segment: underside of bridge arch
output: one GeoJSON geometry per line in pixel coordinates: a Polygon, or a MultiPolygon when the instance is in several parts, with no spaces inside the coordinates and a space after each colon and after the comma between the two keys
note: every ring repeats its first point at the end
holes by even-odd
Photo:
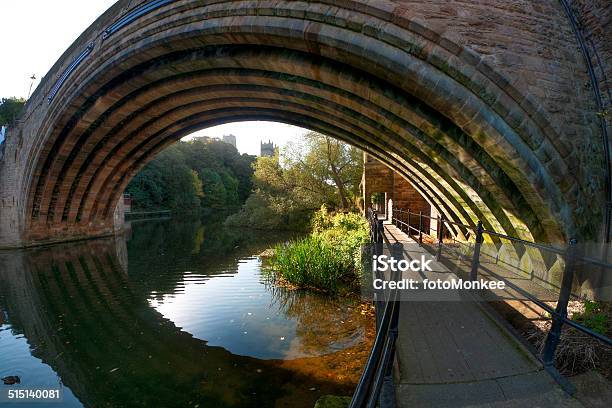
{"type": "MultiPolygon", "coordinates": [[[[471,48],[417,20],[396,2],[331,2],[327,3],[227,1],[204,4],[197,1],[172,1],[145,14],[109,36],[101,36],[102,30],[134,9],[132,3],[120,0],[76,41],[46,77],[30,101],[21,124],[9,132],[16,145],[15,173],[17,239],[27,244],[109,234],[113,232],[113,210],[129,180],[161,150],[195,130],[233,121],[268,120],[297,125],[339,138],[364,150],[404,176],[437,210],[451,220],[473,225],[482,219],[485,228],[530,240],[561,242],[576,234],[594,238],[601,215],[603,173],[593,175],[573,144],[583,142],[561,132],[562,128],[507,72],[496,70],[471,48]],[[89,54],[68,72],[71,62],[90,43],[89,54]],[[52,93],[63,72],[69,74],[52,93]],[[594,205],[585,213],[585,200],[594,205]]],[[[603,162],[601,146],[591,144],[588,154],[595,167],[603,162]]],[[[581,113],[587,129],[591,129],[590,118],[581,113]]],[[[600,136],[591,132],[588,137],[600,141],[600,136]]]]}

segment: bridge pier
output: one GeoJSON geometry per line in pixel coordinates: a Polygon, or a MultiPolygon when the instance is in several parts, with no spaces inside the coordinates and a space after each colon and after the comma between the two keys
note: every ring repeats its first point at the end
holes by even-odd
{"type": "Polygon", "coordinates": [[[115,235],[123,233],[125,228],[125,209],[122,197],[118,200],[111,219],[95,223],[90,223],[78,225],[64,225],[60,230],[50,225],[44,225],[28,226],[25,211],[25,197],[21,194],[26,190],[23,187],[26,174],[24,162],[26,158],[21,153],[23,126],[19,124],[15,127],[8,130],[4,143],[0,147],[0,250],[27,247],[69,241],[88,239],[115,235]]]}
{"type": "Polygon", "coordinates": [[[17,137],[13,136],[16,133],[11,129],[7,132],[5,141],[0,146],[0,248],[6,248],[19,247],[21,243],[21,235],[20,231],[24,231],[21,222],[24,218],[19,216],[19,193],[21,184],[18,179],[18,142],[17,137]]]}

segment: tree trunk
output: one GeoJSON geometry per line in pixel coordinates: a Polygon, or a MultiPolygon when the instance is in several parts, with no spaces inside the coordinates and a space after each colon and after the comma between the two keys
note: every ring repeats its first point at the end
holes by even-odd
{"type": "Polygon", "coordinates": [[[342,209],[346,211],[349,207],[346,190],[338,169],[332,157],[332,147],[330,142],[330,138],[326,137],[327,149],[328,162],[330,166],[332,177],[337,187],[338,193],[340,197],[342,209]]]}

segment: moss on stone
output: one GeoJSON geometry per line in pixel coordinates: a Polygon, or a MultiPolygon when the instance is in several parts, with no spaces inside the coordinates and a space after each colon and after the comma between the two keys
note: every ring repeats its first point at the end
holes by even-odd
{"type": "Polygon", "coordinates": [[[351,397],[341,396],[327,395],[323,395],[325,396],[320,397],[315,404],[314,408],[346,408],[350,405],[351,397]]]}

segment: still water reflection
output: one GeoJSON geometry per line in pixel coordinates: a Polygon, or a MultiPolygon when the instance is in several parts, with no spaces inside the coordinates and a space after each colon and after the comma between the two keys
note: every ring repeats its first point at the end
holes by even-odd
{"type": "Polygon", "coordinates": [[[228,229],[195,221],[143,221],[133,224],[127,241],[107,239],[21,251],[0,252],[0,377],[19,374],[22,384],[0,388],[63,388],[64,402],[52,406],[130,407],[135,406],[265,407],[270,406],[312,407],[318,396],[325,394],[351,394],[369,349],[373,330],[371,319],[354,299],[333,300],[317,294],[290,291],[267,284],[261,275],[261,261],[257,255],[266,248],[289,237],[228,229]]]}

